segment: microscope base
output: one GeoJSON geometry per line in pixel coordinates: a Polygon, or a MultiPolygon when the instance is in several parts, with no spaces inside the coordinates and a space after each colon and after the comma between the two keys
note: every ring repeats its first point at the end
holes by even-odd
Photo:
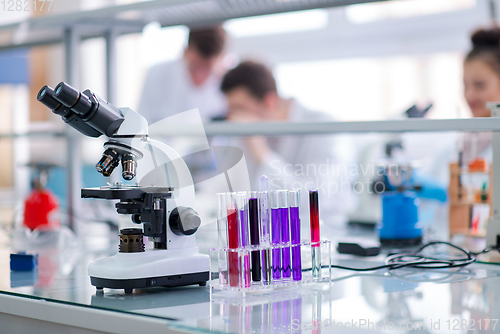
{"type": "Polygon", "coordinates": [[[98,289],[108,288],[117,289],[124,289],[127,294],[132,293],[133,289],[140,289],[160,286],[163,287],[172,287],[198,284],[205,287],[209,278],[209,272],[201,272],[199,273],[192,273],[181,275],[154,277],[135,279],[128,279],[118,280],[94,277],[91,277],[91,284],[98,289]]]}
{"type": "Polygon", "coordinates": [[[209,259],[208,255],[200,254],[196,246],[195,248],[171,250],[147,250],[146,252],[134,253],[119,253],[112,257],[99,260],[93,263],[89,266],[88,273],[91,279],[91,284],[98,289],[107,288],[120,289],[124,289],[126,293],[132,293],[133,289],[138,289],[154,287],[169,287],[190,285],[197,284],[204,287],[209,279],[209,259]]]}

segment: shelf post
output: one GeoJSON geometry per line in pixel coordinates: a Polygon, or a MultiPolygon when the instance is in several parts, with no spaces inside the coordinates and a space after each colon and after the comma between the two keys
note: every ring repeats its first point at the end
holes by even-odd
{"type": "Polygon", "coordinates": [[[118,35],[115,29],[110,29],[105,33],[106,53],[106,81],[107,101],[113,104],[117,103],[116,102],[116,93],[117,73],[116,40],[118,35]]]}
{"type": "MultiPolygon", "coordinates": [[[[77,212],[78,205],[80,201],[80,191],[82,183],[81,158],[81,136],[77,131],[70,127],[66,127],[65,130],[67,134],[66,157],[66,172],[67,194],[67,204],[68,226],[78,235],[78,230],[75,217],[77,212]]],[[[76,27],[72,26],[66,28],[64,32],[65,62],[65,81],[79,90],[79,72],[80,58],[79,56],[80,36],[76,27]]]]}
{"type": "MultiPolygon", "coordinates": [[[[500,236],[500,131],[492,131],[492,179],[490,183],[490,187],[493,187],[491,211],[492,209],[492,216],[487,225],[486,237],[487,245],[488,246],[497,244],[497,236],[500,236]]],[[[491,117],[500,117],[500,102],[492,102],[487,104],[487,108],[491,110],[491,117]]]]}

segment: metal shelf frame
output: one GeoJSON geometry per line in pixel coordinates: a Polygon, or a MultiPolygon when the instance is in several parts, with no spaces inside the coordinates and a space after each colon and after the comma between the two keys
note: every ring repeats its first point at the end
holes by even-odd
{"type": "MultiPolygon", "coordinates": [[[[116,67],[116,39],[122,34],[140,33],[146,24],[156,21],[163,27],[179,25],[201,26],[224,22],[229,19],[304,10],[335,7],[387,0],[225,0],[156,0],[101,8],[93,10],[37,17],[17,23],[0,26],[0,34],[11,37],[11,43],[0,45],[0,51],[9,49],[63,43],[65,48],[65,81],[79,89],[79,79],[78,74],[80,69],[79,48],[81,41],[89,38],[104,37],[106,45],[106,74],[107,100],[113,103],[115,97],[116,67]],[[13,39],[17,31],[22,31],[26,37],[21,41],[13,39]]],[[[77,229],[74,219],[80,198],[79,194],[81,186],[81,171],[80,146],[81,136],[69,127],[65,132],[67,139],[67,170],[69,227],[77,229]]]]}
{"type": "MultiPolygon", "coordinates": [[[[448,119],[421,119],[374,121],[334,122],[311,122],[307,123],[279,122],[242,123],[228,122],[213,122],[204,125],[205,134],[208,136],[253,136],[257,135],[268,136],[301,135],[323,135],[347,133],[390,133],[413,132],[448,132],[452,131],[461,132],[469,132],[500,131],[500,118],[495,118],[448,119]]],[[[154,137],[159,136],[195,136],[199,135],[199,128],[194,126],[185,125],[165,130],[150,130],[150,135],[154,137]]]]}
{"type": "MultiPolygon", "coordinates": [[[[115,98],[116,67],[116,40],[121,34],[140,33],[146,24],[157,20],[163,27],[185,24],[192,27],[220,23],[228,19],[313,9],[334,7],[387,0],[154,0],[73,13],[37,17],[21,22],[0,26],[1,36],[11,36],[10,43],[0,45],[0,51],[14,48],[33,47],[58,43],[63,43],[65,50],[65,81],[79,89],[79,78],[80,62],[78,56],[81,40],[104,36],[106,44],[106,85],[108,94],[107,98],[112,104],[115,98]],[[13,38],[19,30],[26,36],[20,41],[13,38]]],[[[489,119],[419,120],[363,122],[297,123],[266,123],[244,124],[212,123],[205,126],[206,136],[222,135],[234,136],[257,135],[302,135],[343,133],[433,131],[494,131],[494,155],[500,156],[500,134],[500,118],[493,117],[489,119]]],[[[68,187],[69,227],[76,228],[73,220],[80,197],[81,179],[80,134],[68,127],[63,133],[28,133],[27,136],[63,136],[67,141],[67,181],[68,187]]],[[[165,133],[151,133],[151,135],[182,136],[195,134],[194,130],[188,126],[181,128],[170,129],[165,133]]],[[[496,187],[497,191],[493,196],[493,218],[497,220],[500,231],[500,187],[496,187]]],[[[494,183],[500,184],[500,170],[494,175],[494,183]]],[[[7,134],[0,138],[16,138],[25,135],[7,134]]]]}

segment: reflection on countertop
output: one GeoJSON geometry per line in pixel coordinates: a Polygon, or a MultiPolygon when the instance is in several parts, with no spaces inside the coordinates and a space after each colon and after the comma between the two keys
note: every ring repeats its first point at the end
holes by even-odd
{"type": "MultiPolygon", "coordinates": [[[[86,266],[96,259],[117,251],[114,244],[110,249],[94,253],[86,251],[61,253],[54,249],[47,249],[39,252],[39,265],[36,272],[9,272],[9,248],[0,248],[0,294],[4,293],[34,298],[174,320],[172,327],[189,330],[198,329],[229,333],[317,333],[329,331],[371,333],[449,333],[466,325],[483,333],[494,333],[498,331],[494,319],[500,319],[500,266],[476,264],[462,269],[426,271],[413,270],[383,271],[360,273],[334,270],[332,283],[318,283],[279,289],[242,296],[225,292],[214,293],[211,301],[209,288],[196,286],[137,290],[131,295],[125,295],[123,290],[105,289],[103,293],[98,293],[90,284],[86,266]]],[[[335,263],[354,267],[373,266],[383,261],[383,256],[365,259],[346,255],[335,255],[335,263]]],[[[460,333],[474,332],[464,330],[460,333]]]]}

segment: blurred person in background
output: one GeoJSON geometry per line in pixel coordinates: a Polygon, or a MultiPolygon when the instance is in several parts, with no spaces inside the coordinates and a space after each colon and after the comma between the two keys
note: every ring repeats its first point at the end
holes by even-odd
{"type": "Polygon", "coordinates": [[[147,73],[138,110],[148,121],[150,125],[165,118],[191,109],[198,108],[203,121],[209,121],[213,118],[224,116],[226,109],[225,99],[219,89],[222,76],[224,73],[221,59],[226,43],[226,33],[222,26],[217,26],[209,28],[190,30],[187,46],[181,59],[162,63],[152,67],[147,73]]]}
{"type": "MultiPolygon", "coordinates": [[[[258,136],[246,137],[233,144],[243,150],[249,173],[251,190],[258,190],[261,175],[266,175],[269,179],[269,189],[284,189],[301,188],[302,205],[307,205],[309,189],[319,189],[322,213],[345,223],[351,192],[350,178],[348,174],[347,157],[352,151],[348,140],[340,142],[340,136],[311,136],[294,136],[266,137],[258,136]]],[[[222,80],[221,89],[227,98],[228,108],[227,120],[233,122],[252,122],[275,121],[302,122],[334,122],[333,116],[324,112],[309,110],[293,99],[284,99],[278,94],[275,79],[271,71],[263,64],[246,60],[227,73],[222,80]]]]}
{"type": "MultiPolygon", "coordinates": [[[[471,110],[473,117],[491,117],[491,111],[486,108],[487,102],[491,102],[500,101],[500,27],[493,27],[489,29],[481,29],[475,32],[471,37],[473,47],[467,55],[464,62],[464,96],[471,110]]],[[[466,164],[479,156],[491,161],[491,132],[485,132],[483,133],[470,133],[464,134],[463,145],[463,162],[466,164]]]]}

